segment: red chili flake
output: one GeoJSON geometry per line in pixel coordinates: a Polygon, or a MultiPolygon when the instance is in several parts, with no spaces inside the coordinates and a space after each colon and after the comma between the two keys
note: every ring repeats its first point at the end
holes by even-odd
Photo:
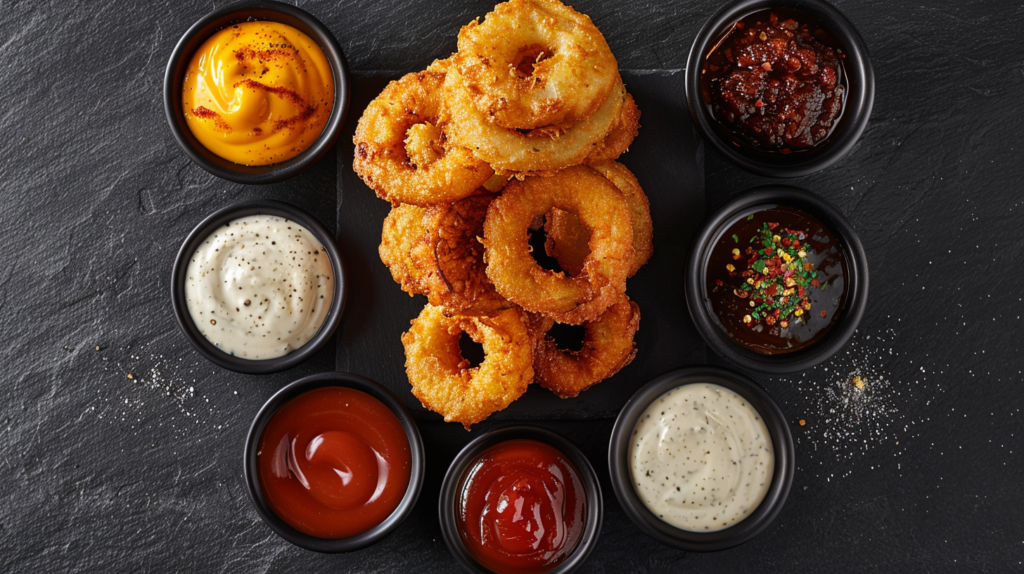
{"type": "Polygon", "coordinates": [[[812,279],[810,283],[812,287],[818,287],[820,284],[819,280],[815,279],[812,279]]]}
{"type": "Polygon", "coordinates": [[[793,241],[786,237],[787,238],[782,238],[781,242],[783,246],[787,246],[787,247],[792,245],[793,241]]]}
{"type": "Polygon", "coordinates": [[[767,72],[771,72],[772,71],[772,67],[770,63],[766,62],[761,65],[762,69],[767,72]]]}
{"type": "Polygon", "coordinates": [[[803,298],[805,294],[805,287],[801,285],[798,285],[797,290],[797,294],[799,298],[803,298]]]}
{"type": "Polygon", "coordinates": [[[774,252],[773,248],[769,247],[768,246],[765,250],[765,255],[770,255],[774,252]]]}
{"type": "Polygon", "coordinates": [[[775,222],[771,222],[767,224],[770,230],[775,230],[779,227],[779,223],[775,222]]]}
{"type": "Polygon", "coordinates": [[[758,99],[754,104],[754,106],[758,108],[763,107],[763,103],[761,99],[758,99]]]}
{"type": "Polygon", "coordinates": [[[716,279],[716,285],[719,286],[723,286],[724,284],[724,282],[720,279],[716,279]]]}
{"type": "Polygon", "coordinates": [[[781,153],[786,154],[792,153],[790,152],[792,151],[788,148],[785,148],[781,150],[781,153]]]}
{"type": "Polygon", "coordinates": [[[792,239],[792,246],[796,248],[799,248],[801,244],[799,240],[798,239],[794,239],[793,241],[792,239]]]}
{"type": "Polygon", "coordinates": [[[822,310],[820,314],[822,318],[825,318],[827,314],[826,311],[827,310],[822,310]]]}

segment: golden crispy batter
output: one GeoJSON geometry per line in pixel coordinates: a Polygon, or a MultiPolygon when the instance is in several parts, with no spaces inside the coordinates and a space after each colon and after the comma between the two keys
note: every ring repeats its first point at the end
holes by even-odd
{"type": "Polygon", "coordinates": [[[441,122],[446,62],[436,62],[426,71],[410,74],[389,84],[380,95],[370,103],[359,120],[354,138],[355,149],[353,169],[378,196],[394,204],[405,203],[421,206],[456,200],[474,193],[494,173],[485,163],[477,159],[470,150],[451,143],[446,133],[446,126],[441,122]]]}
{"type": "Polygon", "coordinates": [[[584,162],[591,165],[603,162],[614,160],[626,152],[639,132],[640,125],[639,121],[641,113],[632,96],[627,93],[626,98],[611,129],[602,142],[595,146],[584,162]]]}
{"type": "Polygon", "coordinates": [[[581,324],[597,317],[625,291],[625,279],[630,268],[633,238],[628,206],[621,192],[597,171],[584,166],[575,166],[546,177],[533,176],[509,183],[500,197],[491,202],[484,225],[486,272],[499,294],[530,312],[542,313],[562,323],[581,324]],[[591,233],[589,244],[591,252],[583,263],[581,273],[573,277],[543,269],[530,254],[527,231],[536,217],[548,213],[553,207],[574,213],[591,233]]]}
{"type": "Polygon", "coordinates": [[[467,93],[477,110],[496,126],[514,129],[534,129],[547,126],[572,124],[594,113],[612,92],[618,75],[617,62],[603,36],[589,18],[556,0],[511,0],[500,4],[481,22],[476,20],[463,27],[458,38],[459,59],[457,64],[467,93]]]}
{"type": "MultiPolygon", "coordinates": [[[[653,227],[648,199],[635,176],[628,168],[617,162],[609,161],[595,164],[590,166],[610,180],[623,195],[629,208],[633,232],[633,253],[628,277],[632,277],[649,259],[653,253],[653,227]]],[[[580,223],[576,215],[559,209],[554,209],[546,215],[545,229],[546,235],[545,250],[548,255],[556,259],[560,267],[567,273],[574,276],[582,272],[584,262],[590,251],[589,245],[590,231],[580,223]]]]}
{"type": "Polygon", "coordinates": [[[488,205],[494,198],[490,195],[474,195],[452,203],[423,208],[404,204],[393,208],[384,222],[379,254],[383,263],[388,266],[395,281],[408,293],[425,295],[430,303],[441,308],[448,315],[490,315],[512,305],[498,294],[486,274],[483,260],[484,248],[480,240],[488,205]]]}
{"type": "Polygon", "coordinates": [[[508,309],[492,317],[446,317],[437,306],[427,305],[402,336],[406,357],[406,371],[414,394],[425,407],[444,416],[446,422],[460,422],[467,429],[496,411],[502,410],[525,392],[534,375],[532,365],[533,341],[528,333],[522,312],[517,309],[508,309]],[[479,366],[471,368],[461,354],[458,340],[463,332],[483,346],[485,358],[479,366]]]}
{"type": "Polygon", "coordinates": [[[564,127],[544,127],[524,132],[494,124],[475,107],[454,66],[447,75],[445,86],[447,133],[450,141],[473,151],[473,155],[489,164],[495,171],[532,172],[555,170],[582,163],[610,132],[626,97],[625,89],[618,75],[611,93],[593,114],[564,127]]]}
{"type": "Polygon", "coordinates": [[[590,387],[612,376],[632,361],[636,354],[634,336],[639,327],[640,314],[638,306],[623,294],[619,301],[612,305],[597,319],[585,324],[585,334],[582,348],[578,351],[570,351],[557,348],[554,340],[545,334],[554,324],[531,321],[532,333],[538,337],[535,348],[533,365],[537,382],[562,398],[571,398],[590,387]]]}

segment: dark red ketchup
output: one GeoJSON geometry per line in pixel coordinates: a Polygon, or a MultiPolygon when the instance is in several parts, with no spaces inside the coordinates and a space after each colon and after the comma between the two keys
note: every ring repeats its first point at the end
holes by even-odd
{"type": "Polygon", "coordinates": [[[398,418],[382,402],[363,392],[343,387],[326,387],[307,392],[289,401],[272,416],[262,435],[257,456],[259,479],[268,505],[281,519],[296,529],[312,536],[328,539],[346,538],[366,531],[385,520],[395,509],[404,496],[409,483],[411,471],[411,453],[407,436],[398,418]]]}
{"type": "Polygon", "coordinates": [[[838,122],[842,111],[846,90],[841,50],[832,48],[833,38],[807,15],[793,10],[774,9],[756,12],[736,23],[706,57],[701,76],[703,96],[713,116],[737,136],[737,143],[764,151],[788,153],[811,149],[825,141],[838,122]]]}
{"type": "Polygon", "coordinates": [[[537,573],[548,571],[569,556],[582,538],[585,524],[585,492],[576,468],[560,451],[544,443],[531,440],[511,440],[499,444],[483,452],[467,471],[460,488],[457,518],[462,538],[468,551],[480,564],[499,574],[516,572],[537,573]]]}

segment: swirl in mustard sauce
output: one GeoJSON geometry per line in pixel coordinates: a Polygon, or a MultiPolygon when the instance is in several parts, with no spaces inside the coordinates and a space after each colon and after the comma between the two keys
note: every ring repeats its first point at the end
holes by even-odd
{"type": "Polygon", "coordinates": [[[296,28],[276,22],[258,21],[237,24],[216,32],[197,50],[187,69],[183,85],[183,107],[187,124],[200,143],[216,155],[235,163],[251,166],[270,165],[288,160],[303,152],[319,137],[331,114],[334,98],[334,79],[330,64],[316,42],[296,28]]]}

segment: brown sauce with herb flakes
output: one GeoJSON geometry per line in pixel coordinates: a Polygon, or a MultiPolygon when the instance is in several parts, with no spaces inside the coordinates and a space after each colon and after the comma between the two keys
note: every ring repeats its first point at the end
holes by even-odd
{"type": "Polygon", "coordinates": [[[833,36],[804,13],[785,9],[757,11],[736,23],[706,57],[701,76],[703,94],[713,116],[738,137],[737,143],[763,151],[788,153],[811,149],[825,141],[840,119],[847,90],[842,64],[843,55],[833,36]]]}
{"type": "Polygon", "coordinates": [[[769,355],[787,353],[802,349],[821,339],[829,330],[842,310],[846,297],[846,265],[840,245],[822,223],[812,216],[797,209],[780,206],[743,214],[717,239],[708,262],[706,282],[707,300],[722,328],[734,342],[759,353],[769,355]]]}

